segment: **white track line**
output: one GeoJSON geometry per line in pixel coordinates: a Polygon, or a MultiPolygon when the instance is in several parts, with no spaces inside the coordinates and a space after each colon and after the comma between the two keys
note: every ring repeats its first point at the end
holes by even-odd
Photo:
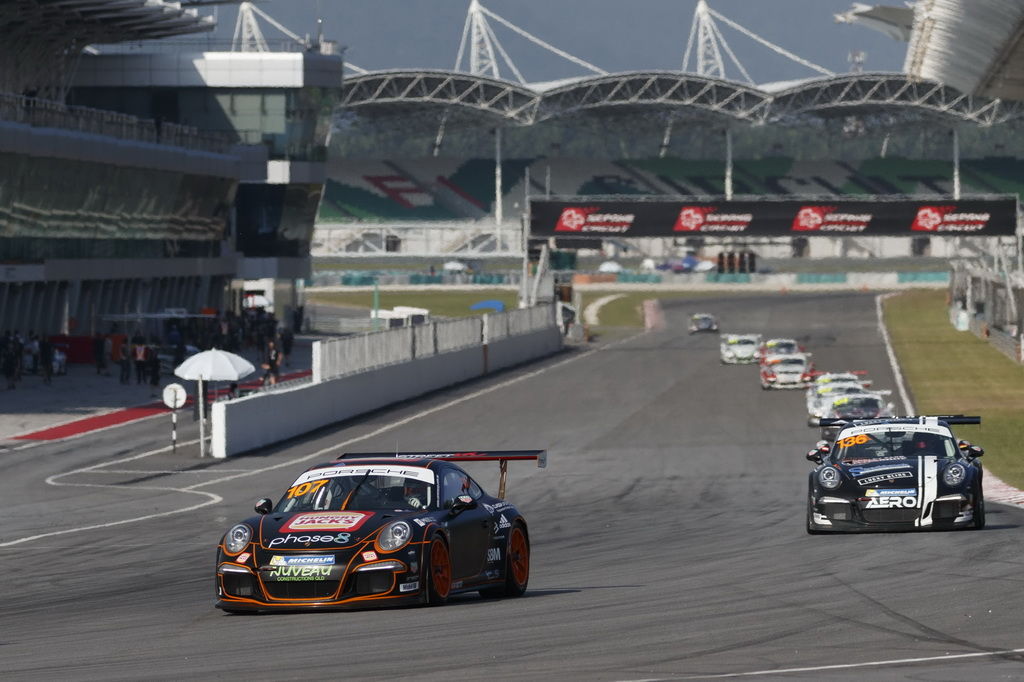
{"type": "MultiPolygon", "coordinates": [[[[607,349],[624,344],[642,335],[642,332],[598,348],[592,349],[540,369],[518,376],[425,410],[381,427],[369,433],[354,437],[307,455],[287,460],[277,464],[227,476],[182,488],[132,486],[132,489],[162,491],[201,495],[211,498],[201,503],[163,512],[121,519],[115,521],[48,532],[0,543],[0,549],[44,538],[105,528],[174,515],[196,510],[223,501],[222,497],[213,493],[197,490],[203,487],[287,467],[323,457],[326,453],[340,449],[419,419],[490,393],[580,360],[607,349]]],[[[96,473],[98,469],[144,458],[169,451],[170,445],[155,450],[97,464],[48,477],[45,481],[48,485],[124,489],[124,486],[104,484],[62,483],[59,479],[77,474],[96,473]]],[[[179,444],[183,446],[198,443],[198,439],[179,444]]]]}
{"type": "Polygon", "coordinates": [[[884,322],[883,308],[882,304],[884,300],[897,294],[889,293],[876,296],[876,311],[878,328],[885,344],[887,354],[896,383],[899,394],[904,407],[904,415],[914,415],[915,411],[904,382],[903,375],[892,345],[890,336],[884,322]]]}
{"type": "Polygon", "coordinates": [[[661,678],[662,680],[671,679],[714,679],[790,674],[797,673],[886,666],[907,664],[1001,656],[1015,654],[1024,653],[1024,648],[995,651],[960,654],[949,654],[937,656],[872,661],[857,663],[769,670],[762,670],[736,673],[716,674],[670,678],[661,678]]]}
{"type": "Polygon", "coordinates": [[[599,318],[600,309],[605,305],[615,300],[625,297],[625,294],[614,294],[600,297],[591,303],[585,308],[583,316],[585,323],[589,325],[600,325],[599,318]]]}
{"type": "MultiPolygon", "coordinates": [[[[904,405],[906,415],[915,415],[913,405],[906,390],[901,369],[895,355],[887,329],[884,323],[882,303],[885,299],[898,294],[892,293],[876,295],[876,310],[879,330],[885,343],[887,353],[901,399],[904,405]]],[[[991,502],[1024,509],[1024,491],[1004,482],[987,468],[984,474],[984,495],[986,502],[991,502]]]]}

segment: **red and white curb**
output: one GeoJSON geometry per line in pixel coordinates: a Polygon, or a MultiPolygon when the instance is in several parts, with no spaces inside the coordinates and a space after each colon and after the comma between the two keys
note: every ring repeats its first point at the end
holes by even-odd
{"type": "Polygon", "coordinates": [[[664,314],[659,301],[656,299],[648,299],[643,301],[642,305],[645,329],[649,331],[662,329],[666,326],[665,321],[664,314]]]}

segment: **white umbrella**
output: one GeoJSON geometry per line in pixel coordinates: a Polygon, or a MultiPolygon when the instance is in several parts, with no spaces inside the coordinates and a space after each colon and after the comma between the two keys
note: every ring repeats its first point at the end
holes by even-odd
{"type": "Polygon", "coordinates": [[[623,268],[618,262],[612,261],[606,261],[601,263],[598,269],[598,272],[603,273],[617,273],[622,272],[623,268]]]}
{"type": "Polygon", "coordinates": [[[253,373],[255,369],[254,365],[244,358],[236,354],[217,349],[213,349],[198,353],[188,358],[173,371],[175,375],[185,380],[222,381],[236,381],[253,373]]]}
{"type": "Polygon", "coordinates": [[[205,457],[205,402],[203,398],[203,382],[212,380],[219,381],[236,381],[254,372],[255,368],[248,360],[236,354],[217,349],[213,349],[198,353],[188,358],[174,370],[174,374],[182,379],[198,381],[198,390],[200,429],[200,451],[201,457],[205,457]]]}

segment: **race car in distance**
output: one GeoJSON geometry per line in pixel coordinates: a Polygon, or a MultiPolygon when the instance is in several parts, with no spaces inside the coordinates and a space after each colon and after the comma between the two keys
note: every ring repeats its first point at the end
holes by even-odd
{"type": "MultiPolygon", "coordinates": [[[[836,442],[830,446],[822,440],[806,457],[817,465],[809,475],[806,526],[809,534],[831,531],[852,531],[972,528],[979,529],[985,527],[985,506],[982,481],[982,468],[977,460],[985,452],[967,441],[955,441],[949,424],[979,424],[980,417],[944,416],[842,421],[834,424],[840,428],[836,442]]],[[[832,421],[822,421],[823,425],[833,425],[832,421]]]]}
{"type": "MultiPolygon", "coordinates": [[[[894,416],[894,405],[884,399],[880,393],[872,393],[864,392],[859,393],[837,396],[825,407],[823,416],[819,418],[810,417],[809,422],[811,426],[820,425],[822,419],[841,420],[886,418],[894,416]]],[[[830,436],[823,433],[824,438],[834,437],[835,433],[830,436]]]]}
{"type": "Polygon", "coordinates": [[[690,334],[701,332],[717,332],[719,328],[717,319],[713,315],[705,313],[697,313],[690,316],[688,328],[690,334]]]}
{"type": "Polygon", "coordinates": [[[802,353],[806,350],[794,339],[788,338],[772,338],[762,343],[757,352],[758,359],[762,361],[770,355],[785,355],[802,353]]]}
{"type": "Polygon", "coordinates": [[[810,354],[802,353],[797,354],[771,355],[761,360],[760,369],[760,380],[762,389],[767,390],[774,388],[806,388],[812,380],[813,372],[813,364],[810,359],[810,354]]]}
{"type": "Polygon", "coordinates": [[[814,386],[820,386],[833,383],[857,383],[866,388],[870,386],[872,382],[864,378],[867,372],[859,371],[851,372],[816,372],[814,378],[814,386]]]}
{"type": "Polygon", "coordinates": [[[762,337],[758,334],[722,334],[720,345],[720,359],[723,364],[746,364],[756,362],[756,352],[762,337]]]}
{"type": "MultiPolygon", "coordinates": [[[[813,383],[808,387],[806,395],[808,415],[812,418],[820,418],[826,416],[835,399],[844,396],[853,396],[867,394],[882,396],[889,395],[891,391],[870,391],[864,388],[861,383],[845,382],[835,382],[837,383],[819,384],[813,383]]],[[[885,415],[872,415],[876,417],[885,415]]]]}
{"type": "Polygon", "coordinates": [[[521,596],[527,589],[530,567],[530,542],[526,522],[515,506],[503,499],[508,461],[535,460],[540,467],[546,466],[545,451],[496,451],[492,452],[348,453],[329,463],[317,465],[300,474],[275,505],[269,498],[258,501],[255,515],[229,528],[217,548],[216,579],[217,608],[230,612],[336,608],[445,603],[452,594],[477,590],[484,596],[521,596]],[[499,461],[501,473],[498,498],[487,494],[456,462],[499,461]]]}

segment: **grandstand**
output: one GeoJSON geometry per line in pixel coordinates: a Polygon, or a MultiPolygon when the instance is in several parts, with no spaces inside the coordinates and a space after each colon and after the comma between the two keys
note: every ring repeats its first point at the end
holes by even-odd
{"type": "MultiPolygon", "coordinates": [[[[347,80],[314,247],[316,254],[434,254],[433,247],[468,249],[458,231],[486,233],[488,223],[512,236],[530,195],[627,195],[711,197],[895,195],[934,197],[1021,192],[1023,103],[1010,91],[979,87],[956,89],[938,75],[865,73],[833,74],[776,46],[768,45],[818,73],[798,82],[755,85],[733,56],[737,80],[727,78],[727,58],[734,54],[724,43],[719,22],[766,43],[700,1],[681,70],[610,74],[584,63],[590,74],[555,83],[527,84],[486,22],[499,17],[473,0],[467,19],[467,32],[454,70],[361,71],[347,80]],[[475,49],[478,54],[465,71],[459,61],[475,49]],[[497,69],[503,59],[509,78],[497,69]]],[[[476,256],[516,253],[520,242],[508,236],[504,239],[477,240],[476,256]]],[[[877,249],[857,248],[852,239],[832,238],[816,252],[880,256],[877,249]]],[[[899,23],[894,33],[911,39],[909,14],[882,9],[871,16],[899,23]]],[[[910,254],[910,243],[894,239],[884,248],[889,256],[910,254]]],[[[917,16],[911,46],[920,52],[928,39],[917,16]]],[[[942,256],[967,247],[934,241],[932,253],[942,256]]],[[[1002,83],[1014,69],[1003,64],[1002,83]]],[[[944,63],[955,63],[957,55],[946,55],[944,63]]]]}
{"type": "Polygon", "coordinates": [[[213,42],[185,42],[180,39],[211,31],[215,21],[194,9],[211,3],[156,0],[0,0],[0,90],[0,144],[0,313],[3,328],[82,337],[111,329],[102,320],[175,310],[241,309],[247,280],[260,278],[283,320],[297,302],[296,283],[310,274],[309,245],[323,186],[325,149],[331,113],[340,91],[343,62],[329,41],[304,39],[288,32],[289,49],[271,53],[254,20],[258,11],[248,3],[240,4],[240,24],[233,50],[215,51],[213,42]]]}

